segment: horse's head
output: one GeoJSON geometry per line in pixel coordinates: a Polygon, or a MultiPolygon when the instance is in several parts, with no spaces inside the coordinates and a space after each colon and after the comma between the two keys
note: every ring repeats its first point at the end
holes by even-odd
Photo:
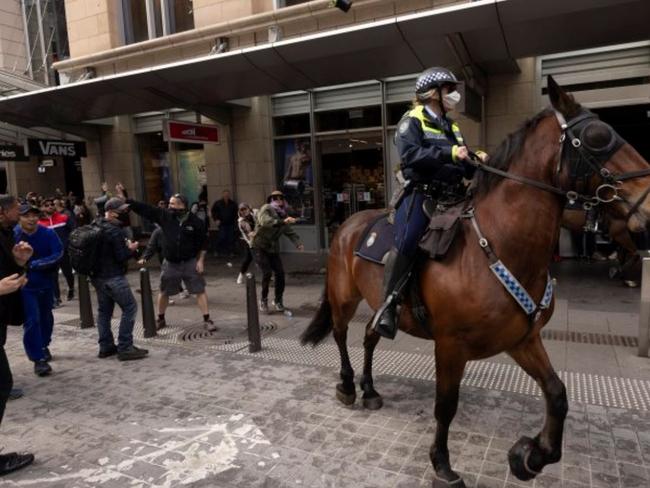
{"type": "Polygon", "coordinates": [[[564,187],[572,190],[571,196],[575,196],[577,200],[582,200],[585,207],[607,204],[608,210],[625,218],[629,229],[633,231],[643,231],[650,220],[650,164],[609,125],[599,119],[597,115],[582,107],[549,76],[548,81],[548,93],[562,130],[561,142],[562,150],[557,171],[560,172],[564,187]]]}

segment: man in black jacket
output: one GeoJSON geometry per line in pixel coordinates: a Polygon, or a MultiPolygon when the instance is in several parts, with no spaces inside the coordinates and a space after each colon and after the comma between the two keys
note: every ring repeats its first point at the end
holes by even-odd
{"type": "Polygon", "coordinates": [[[99,337],[99,358],[107,358],[116,354],[120,361],[143,359],[149,351],[134,346],[132,334],[137,310],[137,303],[132,293],[126,276],[128,260],[133,257],[139,243],[129,241],[122,227],[128,216],[129,206],[120,198],[111,198],[106,203],[104,217],[96,220],[102,231],[99,245],[95,272],[92,278],[92,283],[97,292],[98,302],[98,310],[97,325],[99,337]],[[122,311],[118,335],[118,343],[116,346],[110,324],[116,302],[122,311]]]}
{"type": "MultiPolygon", "coordinates": [[[[209,316],[208,299],[205,290],[205,281],[203,277],[205,256],[207,247],[207,230],[202,220],[189,211],[187,198],[180,194],[174,194],[169,201],[169,209],[164,209],[130,199],[125,199],[131,210],[161,227],[163,236],[162,243],[162,252],[164,259],[161,269],[160,284],[160,292],[158,298],[158,310],[157,329],[166,327],[165,314],[170,296],[178,293],[181,283],[185,283],[185,289],[191,294],[196,295],[198,305],[203,316],[204,327],[209,331],[219,330],[209,316]]],[[[123,197],[121,185],[117,185],[118,196],[123,197]]]]}
{"type": "MultiPolygon", "coordinates": [[[[0,279],[0,323],[0,423],[3,416],[6,403],[13,385],[13,379],[4,347],[6,341],[7,325],[19,325],[23,323],[23,308],[22,299],[19,288],[25,284],[24,267],[32,254],[32,250],[28,243],[21,242],[15,245],[13,227],[18,222],[19,208],[17,199],[9,195],[0,195],[0,279]]],[[[33,453],[11,453],[0,454],[0,476],[22,468],[32,463],[34,459],[33,453]]]]}

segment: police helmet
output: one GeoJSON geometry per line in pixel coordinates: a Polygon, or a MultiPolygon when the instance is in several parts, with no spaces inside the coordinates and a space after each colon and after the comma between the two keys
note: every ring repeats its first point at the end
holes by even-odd
{"type": "Polygon", "coordinates": [[[441,87],[444,85],[457,85],[459,82],[455,75],[448,69],[441,67],[434,67],[426,70],[419,75],[416,81],[416,85],[415,89],[416,95],[419,100],[425,100],[431,97],[433,89],[441,87]]]}

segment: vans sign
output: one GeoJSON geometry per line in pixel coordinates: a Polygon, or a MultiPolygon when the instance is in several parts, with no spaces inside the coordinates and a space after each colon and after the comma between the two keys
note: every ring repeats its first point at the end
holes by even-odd
{"type": "Polygon", "coordinates": [[[0,161],[28,161],[29,159],[25,154],[22,146],[10,144],[5,145],[0,145],[0,161]]]}
{"type": "Polygon", "coordinates": [[[28,139],[28,146],[30,155],[41,156],[59,156],[75,158],[86,157],[86,144],[83,142],[36,139],[28,139]]]}

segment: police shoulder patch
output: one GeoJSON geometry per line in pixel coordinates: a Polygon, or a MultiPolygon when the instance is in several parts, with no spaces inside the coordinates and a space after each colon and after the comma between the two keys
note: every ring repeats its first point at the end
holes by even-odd
{"type": "Polygon", "coordinates": [[[408,119],[405,120],[400,123],[399,128],[399,130],[398,128],[400,134],[403,134],[407,132],[409,128],[409,123],[410,123],[408,119]]]}

